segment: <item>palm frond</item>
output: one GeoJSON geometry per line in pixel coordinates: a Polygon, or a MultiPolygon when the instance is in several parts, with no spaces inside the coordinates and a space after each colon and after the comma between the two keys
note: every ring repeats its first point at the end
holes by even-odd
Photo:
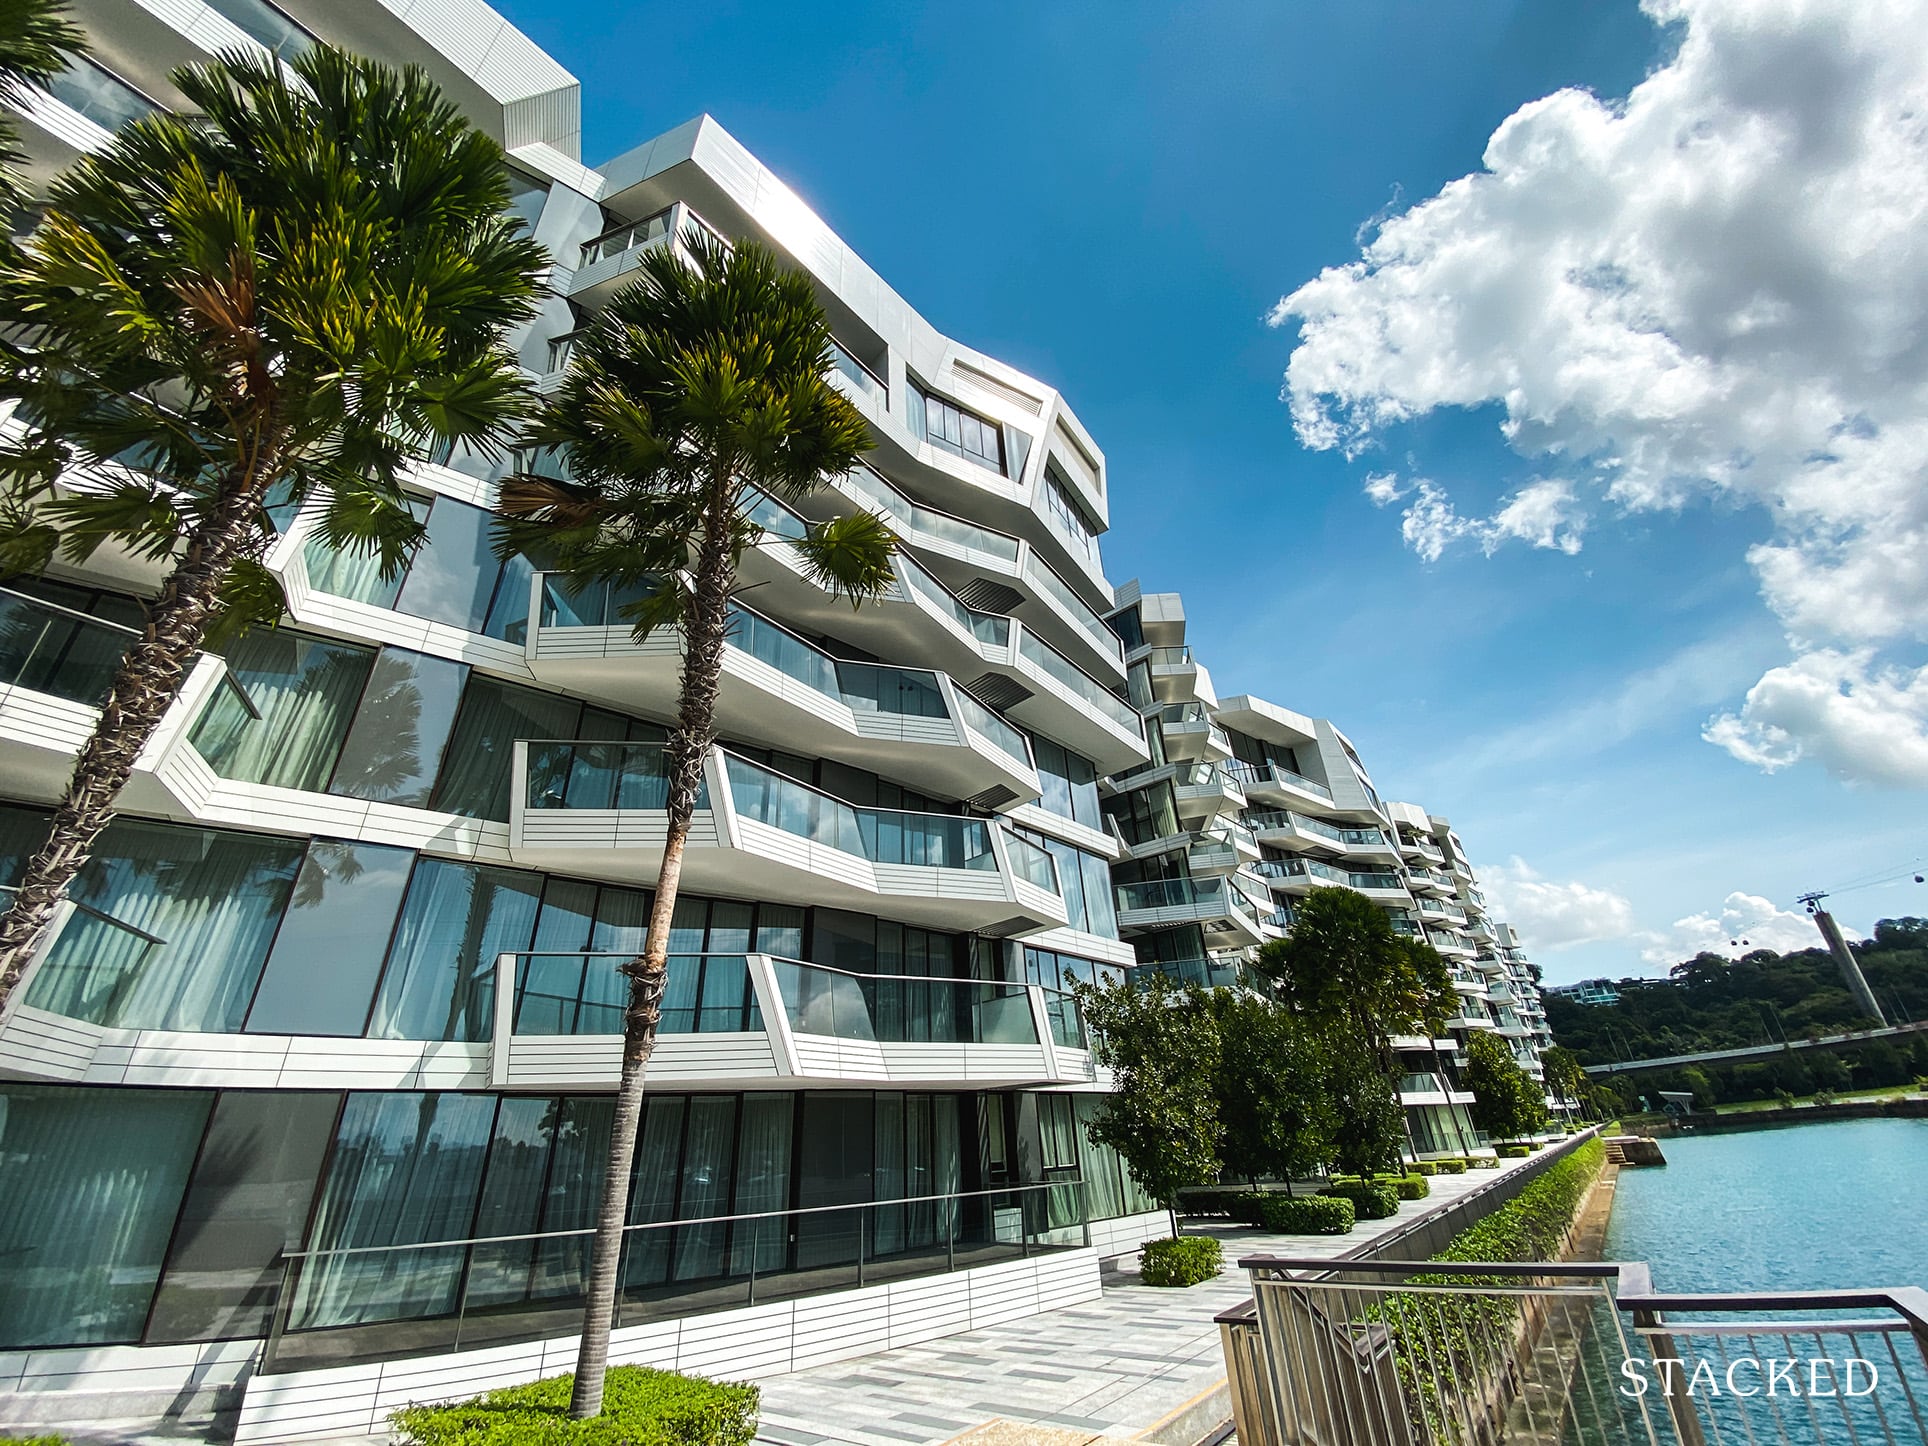
{"type": "Polygon", "coordinates": [[[890,527],[875,512],[859,511],[810,526],[803,537],[792,544],[804,560],[812,580],[834,595],[848,596],[853,607],[886,591],[895,579],[891,561],[899,541],[890,527]]]}

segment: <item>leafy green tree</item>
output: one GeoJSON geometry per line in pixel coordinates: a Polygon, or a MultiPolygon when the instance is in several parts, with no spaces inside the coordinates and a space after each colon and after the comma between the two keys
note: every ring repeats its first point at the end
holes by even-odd
{"type": "Polygon", "coordinates": [[[1544,1125],[1546,1118],[1545,1100],[1539,1085],[1523,1071],[1502,1039],[1487,1030],[1473,1033],[1466,1046],[1468,1061],[1464,1076],[1466,1086],[1476,1096],[1471,1112],[1476,1126],[1496,1139],[1507,1140],[1530,1136],[1544,1125]]]}
{"type": "Polygon", "coordinates": [[[1281,1001],[1315,1023],[1322,1033],[1340,1026],[1365,1047],[1389,1077],[1395,1068],[1391,1037],[1423,1031],[1437,1035],[1455,1007],[1450,970],[1434,949],[1396,934],[1385,911],[1351,888],[1323,887],[1312,890],[1298,906],[1291,934],[1260,947],[1255,962],[1256,972],[1271,981],[1281,1001]]]}
{"type": "Polygon", "coordinates": [[[1224,1168],[1251,1181],[1263,1175],[1290,1183],[1294,1176],[1310,1174],[1329,1162],[1334,1118],[1326,1093],[1321,1052],[1301,1021],[1276,1001],[1247,992],[1225,989],[1212,992],[1221,1046],[1214,1080],[1218,1114],[1224,1130],[1221,1151],[1224,1168]]]}
{"type": "Polygon", "coordinates": [[[1316,1036],[1321,1063],[1320,1078],[1331,1121],[1329,1137],[1332,1161],[1344,1172],[1364,1176],[1400,1168],[1405,1132],[1404,1112],[1391,1081],[1373,1051],[1355,1035],[1343,1030],[1328,1030],[1316,1036]]]}
{"type": "Polygon", "coordinates": [[[1178,989],[1155,977],[1139,985],[1119,980],[1102,986],[1080,985],[1076,994],[1091,1032],[1095,1058],[1113,1071],[1113,1088],[1087,1130],[1092,1141],[1114,1149],[1145,1191],[1169,1210],[1177,1237],[1176,1200],[1181,1189],[1212,1182],[1219,1176],[1222,1130],[1215,1087],[1221,1050],[1219,1025],[1210,993],[1194,985],[1178,989]]]}
{"type": "Polygon", "coordinates": [[[43,86],[64,69],[69,55],[85,51],[85,36],[66,19],[66,6],[56,0],[11,0],[0,8],[0,228],[4,228],[27,198],[17,172],[26,159],[20,147],[18,127],[10,111],[23,102],[30,88],[43,86]]]}
{"type": "MultiPolygon", "coordinates": [[[[498,549],[544,557],[574,585],[607,585],[634,595],[623,614],[640,640],[663,626],[679,629],[683,643],[677,722],[666,747],[667,832],[642,955],[630,963],[621,1070],[592,1258],[571,1414],[587,1418],[599,1413],[646,1069],[658,1033],[673,916],[686,844],[715,730],[715,710],[742,557],[766,538],[761,504],[798,502],[850,468],[871,444],[862,414],[826,379],[832,365],[830,327],[808,279],[759,246],[685,237],[691,260],[669,245],[646,254],[633,283],[579,336],[565,380],[543,407],[529,437],[534,446],[559,458],[566,475],[513,477],[500,489],[498,549]]],[[[787,539],[821,585],[861,602],[889,585],[894,536],[876,515],[859,511],[807,529],[787,539]]]]}
{"type": "Polygon", "coordinates": [[[1564,1046],[1554,1045],[1542,1051],[1541,1057],[1547,1085],[1558,1100],[1567,1103],[1579,1103],[1583,1098],[1588,1078],[1576,1055],[1564,1046]]]}
{"type": "Polygon", "coordinates": [[[489,447],[522,421],[527,391],[502,329],[530,315],[545,256],[505,211],[509,195],[500,146],[473,127],[418,69],[398,72],[318,46],[291,64],[239,54],[172,74],[195,119],[163,114],[135,121],[51,188],[41,226],[0,275],[0,306],[20,347],[0,369],[0,394],[22,401],[27,433],[0,453],[0,569],[37,573],[58,554],[78,563],[109,542],[161,567],[164,575],[55,810],[46,844],[32,858],[0,928],[0,1000],[15,986],[33,945],[107,822],[122,786],[214,627],[277,617],[283,600],[260,559],[275,533],[269,506],[321,500],[320,538],[329,545],[375,553],[392,573],[422,535],[399,487],[403,468],[438,438],[489,447]],[[58,486],[73,461],[123,460],[83,490],[58,486]]]}

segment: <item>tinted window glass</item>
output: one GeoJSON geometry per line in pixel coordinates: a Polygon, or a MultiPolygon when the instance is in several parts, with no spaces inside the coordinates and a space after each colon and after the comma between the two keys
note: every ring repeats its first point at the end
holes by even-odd
{"type": "Polygon", "coordinates": [[[469,670],[465,664],[395,648],[385,648],[378,656],[341,752],[330,793],[415,807],[427,805],[469,670]]]}
{"type": "Polygon", "coordinates": [[[246,703],[229,688],[218,691],[192,729],[188,740],[219,776],[240,781],[320,791],[331,774],[374,659],[373,650],[321,640],[280,628],[256,628],[228,647],[227,658],[230,676],[246,694],[246,703]]]}
{"type": "Polygon", "coordinates": [[[367,1021],[369,1006],[415,855],[404,849],[319,839],[309,845],[247,1021],[249,1032],[304,1035],[361,1036],[367,1021]]]}
{"type": "Polygon", "coordinates": [[[542,879],[540,875],[422,858],[411,880],[368,1033],[370,1037],[441,1040],[486,1040],[492,1035],[497,955],[529,949],[542,879]]]}

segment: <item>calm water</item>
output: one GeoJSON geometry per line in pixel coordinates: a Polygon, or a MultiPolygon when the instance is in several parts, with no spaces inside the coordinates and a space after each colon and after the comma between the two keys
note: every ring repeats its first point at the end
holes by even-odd
{"type": "Polygon", "coordinates": [[[1780,1127],[1740,1133],[1663,1139],[1666,1168],[1621,1170],[1607,1241],[1606,1259],[1650,1262],[1658,1291],[1852,1288],[1908,1285],[1928,1287],[1928,1120],[1883,1119],[1780,1127]]]}

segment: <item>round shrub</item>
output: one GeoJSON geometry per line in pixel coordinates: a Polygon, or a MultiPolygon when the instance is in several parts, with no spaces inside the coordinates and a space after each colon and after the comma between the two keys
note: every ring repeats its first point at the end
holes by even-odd
{"type": "Polygon", "coordinates": [[[1140,1279],[1146,1286],[1185,1287],[1216,1277],[1222,1269],[1222,1249],[1219,1240],[1208,1236],[1193,1236],[1161,1239],[1148,1242],[1141,1249],[1140,1279]]]}
{"type": "Polygon", "coordinates": [[[1425,1198],[1430,1194],[1430,1186],[1427,1179],[1416,1173],[1395,1177],[1392,1182],[1400,1200],[1417,1200],[1425,1198]]]}

